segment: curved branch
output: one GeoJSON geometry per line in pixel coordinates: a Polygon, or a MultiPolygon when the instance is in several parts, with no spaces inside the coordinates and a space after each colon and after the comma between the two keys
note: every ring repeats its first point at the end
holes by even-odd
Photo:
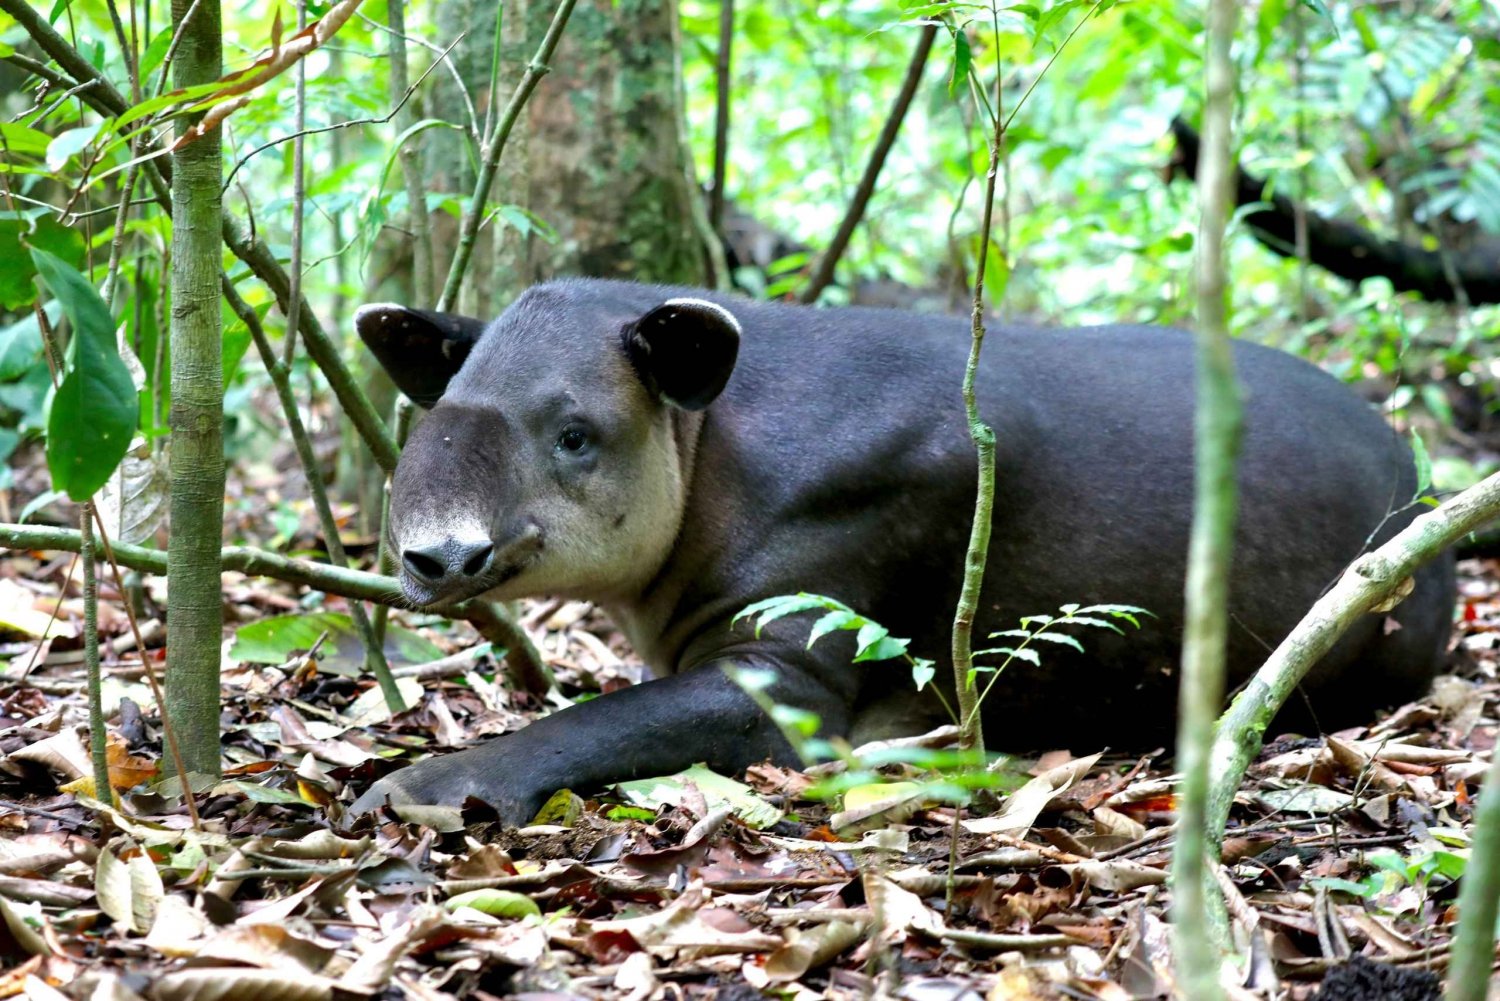
{"type": "MultiPolygon", "coordinates": [[[[1334,274],[1354,282],[1373,277],[1386,277],[1397,291],[1414,291],[1430,301],[1457,302],[1462,289],[1471,304],[1500,303],[1500,246],[1490,238],[1467,250],[1450,254],[1452,269],[1458,287],[1446,276],[1442,253],[1379,236],[1358,225],[1326,217],[1305,209],[1283,194],[1267,194],[1265,181],[1240,169],[1237,174],[1235,196],[1237,206],[1262,205],[1244,215],[1244,220],[1264,247],[1283,257],[1296,257],[1298,215],[1305,217],[1309,261],[1334,274]]],[[[1172,172],[1196,180],[1200,147],[1199,134],[1179,117],[1170,125],[1177,147],[1171,166],[1172,172]]]]}
{"type": "Polygon", "coordinates": [[[1217,841],[1222,838],[1232,801],[1248,766],[1261,749],[1264,731],[1310,669],[1360,617],[1400,598],[1402,586],[1417,570],[1470,533],[1500,516],[1500,476],[1498,472],[1416,519],[1384,545],[1357,560],[1303,618],[1240,693],[1217,723],[1211,763],[1212,775],[1207,827],[1217,841]]]}

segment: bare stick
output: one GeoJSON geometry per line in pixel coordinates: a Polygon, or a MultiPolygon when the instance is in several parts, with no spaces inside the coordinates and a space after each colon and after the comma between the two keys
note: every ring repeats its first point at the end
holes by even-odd
{"type": "Polygon", "coordinates": [[[1230,53],[1236,22],[1236,0],[1210,0],[1207,25],[1205,124],[1197,266],[1198,306],[1195,427],[1195,503],[1189,551],[1176,761],[1181,778],[1172,873],[1172,918],[1175,950],[1184,996],[1209,1001],[1222,997],[1220,949],[1227,943],[1227,920],[1213,874],[1207,869],[1207,844],[1213,840],[1205,831],[1213,722],[1223,700],[1228,617],[1227,602],[1237,498],[1235,474],[1243,419],[1228,330],[1224,237],[1233,198],[1233,165],[1231,137],[1235,79],[1230,53]]]}
{"type": "Polygon", "coordinates": [[[561,0],[542,42],[526,69],[496,126],[493,134],[485,138],[482,149],[482,161],[475,188],[460,225],[459,240],[437,308],[441,311],[451,310],[456,303],[480,225],[486,215],[485,208],[495,173],[506,143],[521,111],[543,76],[548,72],[550,60],[577,0],[561,0]]]}
{"type": "MultiPolygon", "coordinates": [[[[302,269],[304,242],[304,224],[306,195],[305,176],[306,60],[298,60],[295,85],[294,114],[292,222],[291,233],[291,253],[289,265],[289,292],[285,306],[286,326],[283,349],[283,359],[286,366],[290,366],[295,358],[298,326],[302,301],[302,269]]],[[[307,13],[305,0],[296,0],[297,28],[300,33],[306,28],[307,13]]],[[[315,468],[306,468],[306,473],[310,483],[316,474],[315,468]]]]}
{"type": "MultiPolygon", "coordinates": [[[[835,268],[863,217],[886,159],[895,141],[921,79],[937,30],[937,25],[926,25],[921,31],[900,90],[884,125],[844,217],[832,241],[820,257],[812,278],[799,297],[803,303],[815,302],[823,290],[831,283],[835,268]]],[[[1003,128],[1003,123],[997,123],[997,130],[1003,128]]]]}

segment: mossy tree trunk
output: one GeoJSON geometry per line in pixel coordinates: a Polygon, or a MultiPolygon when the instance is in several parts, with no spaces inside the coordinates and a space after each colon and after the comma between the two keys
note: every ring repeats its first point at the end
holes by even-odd
{"type": "MultiPolygon", "coordinates": [[[[171,485],[166,697],[188,771],[219,775],[219,672],[222,625],[220,567],[225,473],[222,442],[223,408],[220,293],[222,164],[219,129],[215,128],[174,153],[170,344],[171,361],[170,452],[171,485]]],[[[184,88],[212,81],[221,76],[221,24],[218,0],[172,0],[173,21],[181,35],[174,62],[174,85],[184,88]]],[[[196,127],[196,119],[180,123],[180,134],[196,127]]]]}
{"type": "MultiPolygon", "coordinates": [[[[491,195],[492,205],[513,205],[555,230],[555,243],[496,217],[486,254],[476,254],[462,307],[480,315],[496,314],[525,286],[562,274],[702,285],[709,277],[705,248],[706,210],[692,175],[682,110],[677,6],[655,0],[581,0],[573,11],[549,71],[526,106],[506,149],[491,195]]],[[[556,10],[555,0],[519,0],[505,5],[500,72],[496,94],[488,94],[490,46],[494,29],[494,6],[460,1],[438,8],[444,38],[468,31],[458,65],[471,83],[480,117],[489,102],[508,99],[556,10]]],[[[462,122],[467,112],[449,90],[436,116],[462,122]]],[[[467,190],[473,178],[443,177],[447,190],[467,190]]],[[[438,151],[432,162],[456,164],[464,160],[438,151]]],[[[446,241],[437,239],[439,256],[446,241]]]]}

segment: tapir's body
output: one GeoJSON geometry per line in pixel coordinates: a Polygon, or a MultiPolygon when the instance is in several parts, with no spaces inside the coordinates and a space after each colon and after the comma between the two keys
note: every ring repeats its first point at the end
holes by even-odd
{"type": "MultiPolygon", "coordinates": [[[[455,802],[476,793],[519,822],[555,787],[596,785],[703,762],[728,770],[787,751],[778,732],[717,667],[725,662],[771,668],[782,678],[775,697],[818,713],[827,732],[861,738],[917,731],[940,720],[938,703],[918,694],[897,662],[850,665],[850,646],[828,639],[806,649],[808,619],[780,621],[759,638],[732,616],[759,598],[804,591],[832,595],[912,641],[913,652],[945,662],[974,503],[977,467],[959,390],[970,339],[964,320],[887,311],[807,308],[758,303],[706,291],[567,280],[532,289],[490,327],[380,306],[361,314],[361,333],[414,397],[447,389],[405,453],[394,490],[394,542],[411,556],[404,579],[413,600],[433,604],[489,589],[496,596],[558,592],[600,601],[662,680],[592,701],[474,750],[393,774],[366,797],[455,802]],[[477,340],[457,375],[419,371],[409,356],[434,331],[454,366],[477,340]]],[[[1131,603],[1155,614],[1125,636],[1090,630],[1084,654],[1048,645],[1041,666],[1015,662],[988,696],[985,734],[993,746],[1154,745],[1171,731],[1193,479],[1193,342],[1182,331],[1126,326],[1053,331],[991,327],[976,386],[981,413],[997,434],[996,502],[976,639],[1067,603],[1131,603]]],[[[1332,378],[1292,356],[1241,342],[1234,353],[1246,403],[1229,640],[1231,682],[1247,677],[1351,560],[1412,518],[1416,483],[1409,451],[1373,410],[1332,378]]],[[[1420,572],[1414,593],[1390,615],[1361,620],[1303,686],[1319,723],[1328,728],[1421,693],[1443,653],[1452,609],[1451,561],[1420,572]]]]}

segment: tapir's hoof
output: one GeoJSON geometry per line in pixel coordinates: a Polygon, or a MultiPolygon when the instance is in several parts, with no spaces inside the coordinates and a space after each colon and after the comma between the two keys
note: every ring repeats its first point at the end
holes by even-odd
{"type": "Polygon", "coordinates": [[[536,783],[534,772],[518,762],[497,753],[497,745],[492,742],[463,752],[425,760],[401,769],[379,780],[354,802],[349,809],[356,814],[370,813],[387,805],[461,806],[471,798],[484,802],[495,810],[502,825],[519,826],[528,823],[555,789],[545,782],[536,783]]]}

